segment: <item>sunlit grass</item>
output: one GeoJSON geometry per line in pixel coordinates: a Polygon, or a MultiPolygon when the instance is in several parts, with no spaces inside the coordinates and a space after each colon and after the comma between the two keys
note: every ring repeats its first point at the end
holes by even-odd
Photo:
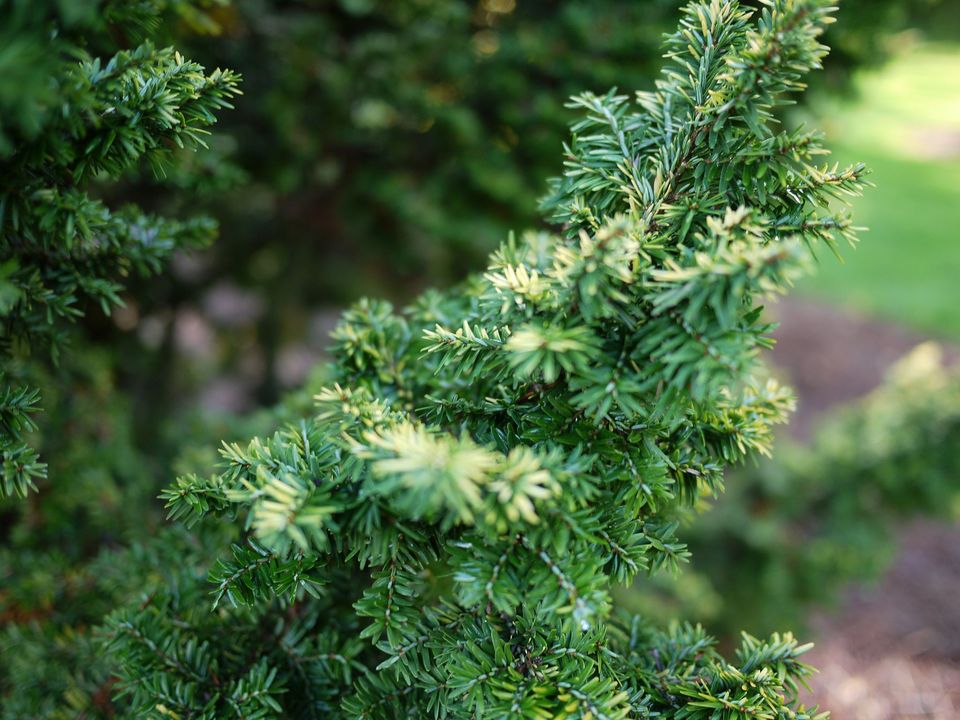
{"type": "Polygon", "coordinates": [[[818,107],[818,123],[828,129],[828,141],[840,163],[861,160],[869,165],[875,185],[855,205],[856,223],[869,227],[857,249],[844,251],[844,265],[825,253],[818,274],[802,284],[800,290],[939,335],[960,339],[960,151],[960,47],[919,47],[910,49],[880,71],[859,78],[857,99],[818,107]]]}

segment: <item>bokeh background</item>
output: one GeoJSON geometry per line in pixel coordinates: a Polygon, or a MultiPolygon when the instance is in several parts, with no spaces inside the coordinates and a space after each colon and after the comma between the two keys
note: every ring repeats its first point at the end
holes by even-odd
{"type": "MultiPolygon", "coordinates": [[[[224,117],[206,152],[190,156],[161,184],[145,172],[101,191],[109,202],[128,200],[171,215],[210,214],[220,222],[220,239],[209,249],[177,257],[170,271],[130,289],[125,308],[108,317],[89,312],[73,362],[50,374],[42,438],[52,480],[23,505],[0,505],[0,525],[8,550],[0,553],[0,578],[21,577],[20,587],[0,596],[5,651],[22,646],[22,632],[58,638],[97,621],[101,599],[82,600],[94,586],[81,563],[156,532],[164,523],[156,494],[178,471],[211,464],[219,438],[243,438],[258,428],[259,411],[284,400],[296,413],[321,373],[327,338],[342,307],[364,295],[384,296],[401,305],[427,286],[445,284],[476,268],[509,231],[541,225],[536,205],[549,177],[561,172],[561,148],[573,113],[562,104],[574,92],[648,88],[660,66],[660,36],[675,24],[677,0],[235,0],[211,3],[206,15],[166,17],[158,33],[207,66],[231,67],[244,75],[244,95],[224,117]],[[43,600],[49,612],[23,618],[12,614],[17,591],[43,600]],[[56,484],[58,470],[71,469],[71,482],[56,484]]],[[[839,22],[825,40],[834,50],[802,103],[785,114],[782,121],[823,127],[838,162],[864,161],[875,185],[854,205],[856,221],[867,228],[859,247],[821,256],[818,272],[768,311],[781,323],[773,362],[799,393],[799,413],[780,441],[776,461],[733,473],[728,496],[703,518],[687,518],[695,559],[682,578],[652,580],[622,593],[621,603],[665,620],[677,617],[703,622],[719,635],[795,628],[818,643],[810,661],[822,669],[812,693],[839,720],[960,717],[960,377],[948,369],[960,356],[960,7],[954,0],[842,0],[839,22]]],[[[64,691],[51,671],[49,693],[64,691]]],[[[24,660],[50,666],[50,657],[24,660]]]]}

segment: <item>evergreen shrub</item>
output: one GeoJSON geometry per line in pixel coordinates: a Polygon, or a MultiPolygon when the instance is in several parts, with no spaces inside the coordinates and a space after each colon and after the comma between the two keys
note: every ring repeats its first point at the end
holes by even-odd
{"type": "Polygon", "coordinates": [[[139,716],[550,717],[813,717],[796,696],[810,669],[799,659],[807,648],[787,633],[760,640],[746,634],[733,659],[724,659],[701,627],[679,625],[661,631],[641,618],[620,618],[611,609],[610,588],[643,573],[676,568],[688,555],[672,520],[677,510],[721,491],[724,467],[770,447],[772,429],[791,409],[791,395],[764,373],[758,357],[770,343],[758,300],[789,287],[817,249],[853,240],[855,231],[839,202],[860,190],[864,168],[827,165],[818,132],[782,129],[774,111],[794,98],[827,51],[818,39],[833,17],[825,0],[769,0],[758,13],[729,0],[686,5],[679,28],[666,42],[667,65],[654,90],[629,96],[582,94],[571,102],[582,113],[565,148],[565,171],[542,205],[555,230],[513,237],[494,253],[486,270],[444,293],[429,291],[400,313],[383,301],[364,300],[347,312],[334,333],[332,382],[317,393],[315,415],[246,444],[225,444],[221,473],[183,476],[163,493],[172,517],[207,533],[234,527],[237,540],[213,565],[206,591],[189,582],[196,568],[109,617],[106,629],[118,676],[117,690],[139,716]]]}

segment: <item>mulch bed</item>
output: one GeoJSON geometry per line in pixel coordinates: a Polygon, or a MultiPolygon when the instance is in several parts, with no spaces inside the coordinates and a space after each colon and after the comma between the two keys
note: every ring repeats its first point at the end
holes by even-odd
{"type": "MultiPolygon", "coordinates": [[[[897,557],[887,574],[874,585],[850,588],[837,610],[818,612],[811,622],[817,646],[809,655],[809,661],[821,670],[813,682],[813,701],[830,710],[834,720],[957,720],[960,716],[960,528],[917,520],[900,531],[897,557]]],[[[856,399],[877,386],[891,364],[928,338],[906,329],[811,301],[791,300],[776,304],[771,312],[780,323],[773,359],[796,389],[800,403],[790,431],[800,440],[808,439],[819,415],[833,406],[856,399]]],[[[947,361],[954,364],[960,357],[958,348],[945,345],[947,361]]]]}

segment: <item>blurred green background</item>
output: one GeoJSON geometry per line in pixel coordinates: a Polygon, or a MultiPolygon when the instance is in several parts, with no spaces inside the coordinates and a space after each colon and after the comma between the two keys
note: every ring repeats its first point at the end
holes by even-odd
{"type": "Polygon", "coordinates": [[[845,252],[843,265],[826,256],[817,273],[801,285],[801,292],[898,322],[939,337],[960,340],[960,286],[960,115],[960,50],[955,44],[925,44],[912,32],[891,39],[894,57],[880,69],[859,73],[853,83],[854,95],[843,98],[819,98],[810,109],[813,123],[825,128],[836,159],[843,163],[854,160],[864,161],[871,169],[874,186],[854,205],[857,222],[869,228],[856,252],[845,252]]]}

